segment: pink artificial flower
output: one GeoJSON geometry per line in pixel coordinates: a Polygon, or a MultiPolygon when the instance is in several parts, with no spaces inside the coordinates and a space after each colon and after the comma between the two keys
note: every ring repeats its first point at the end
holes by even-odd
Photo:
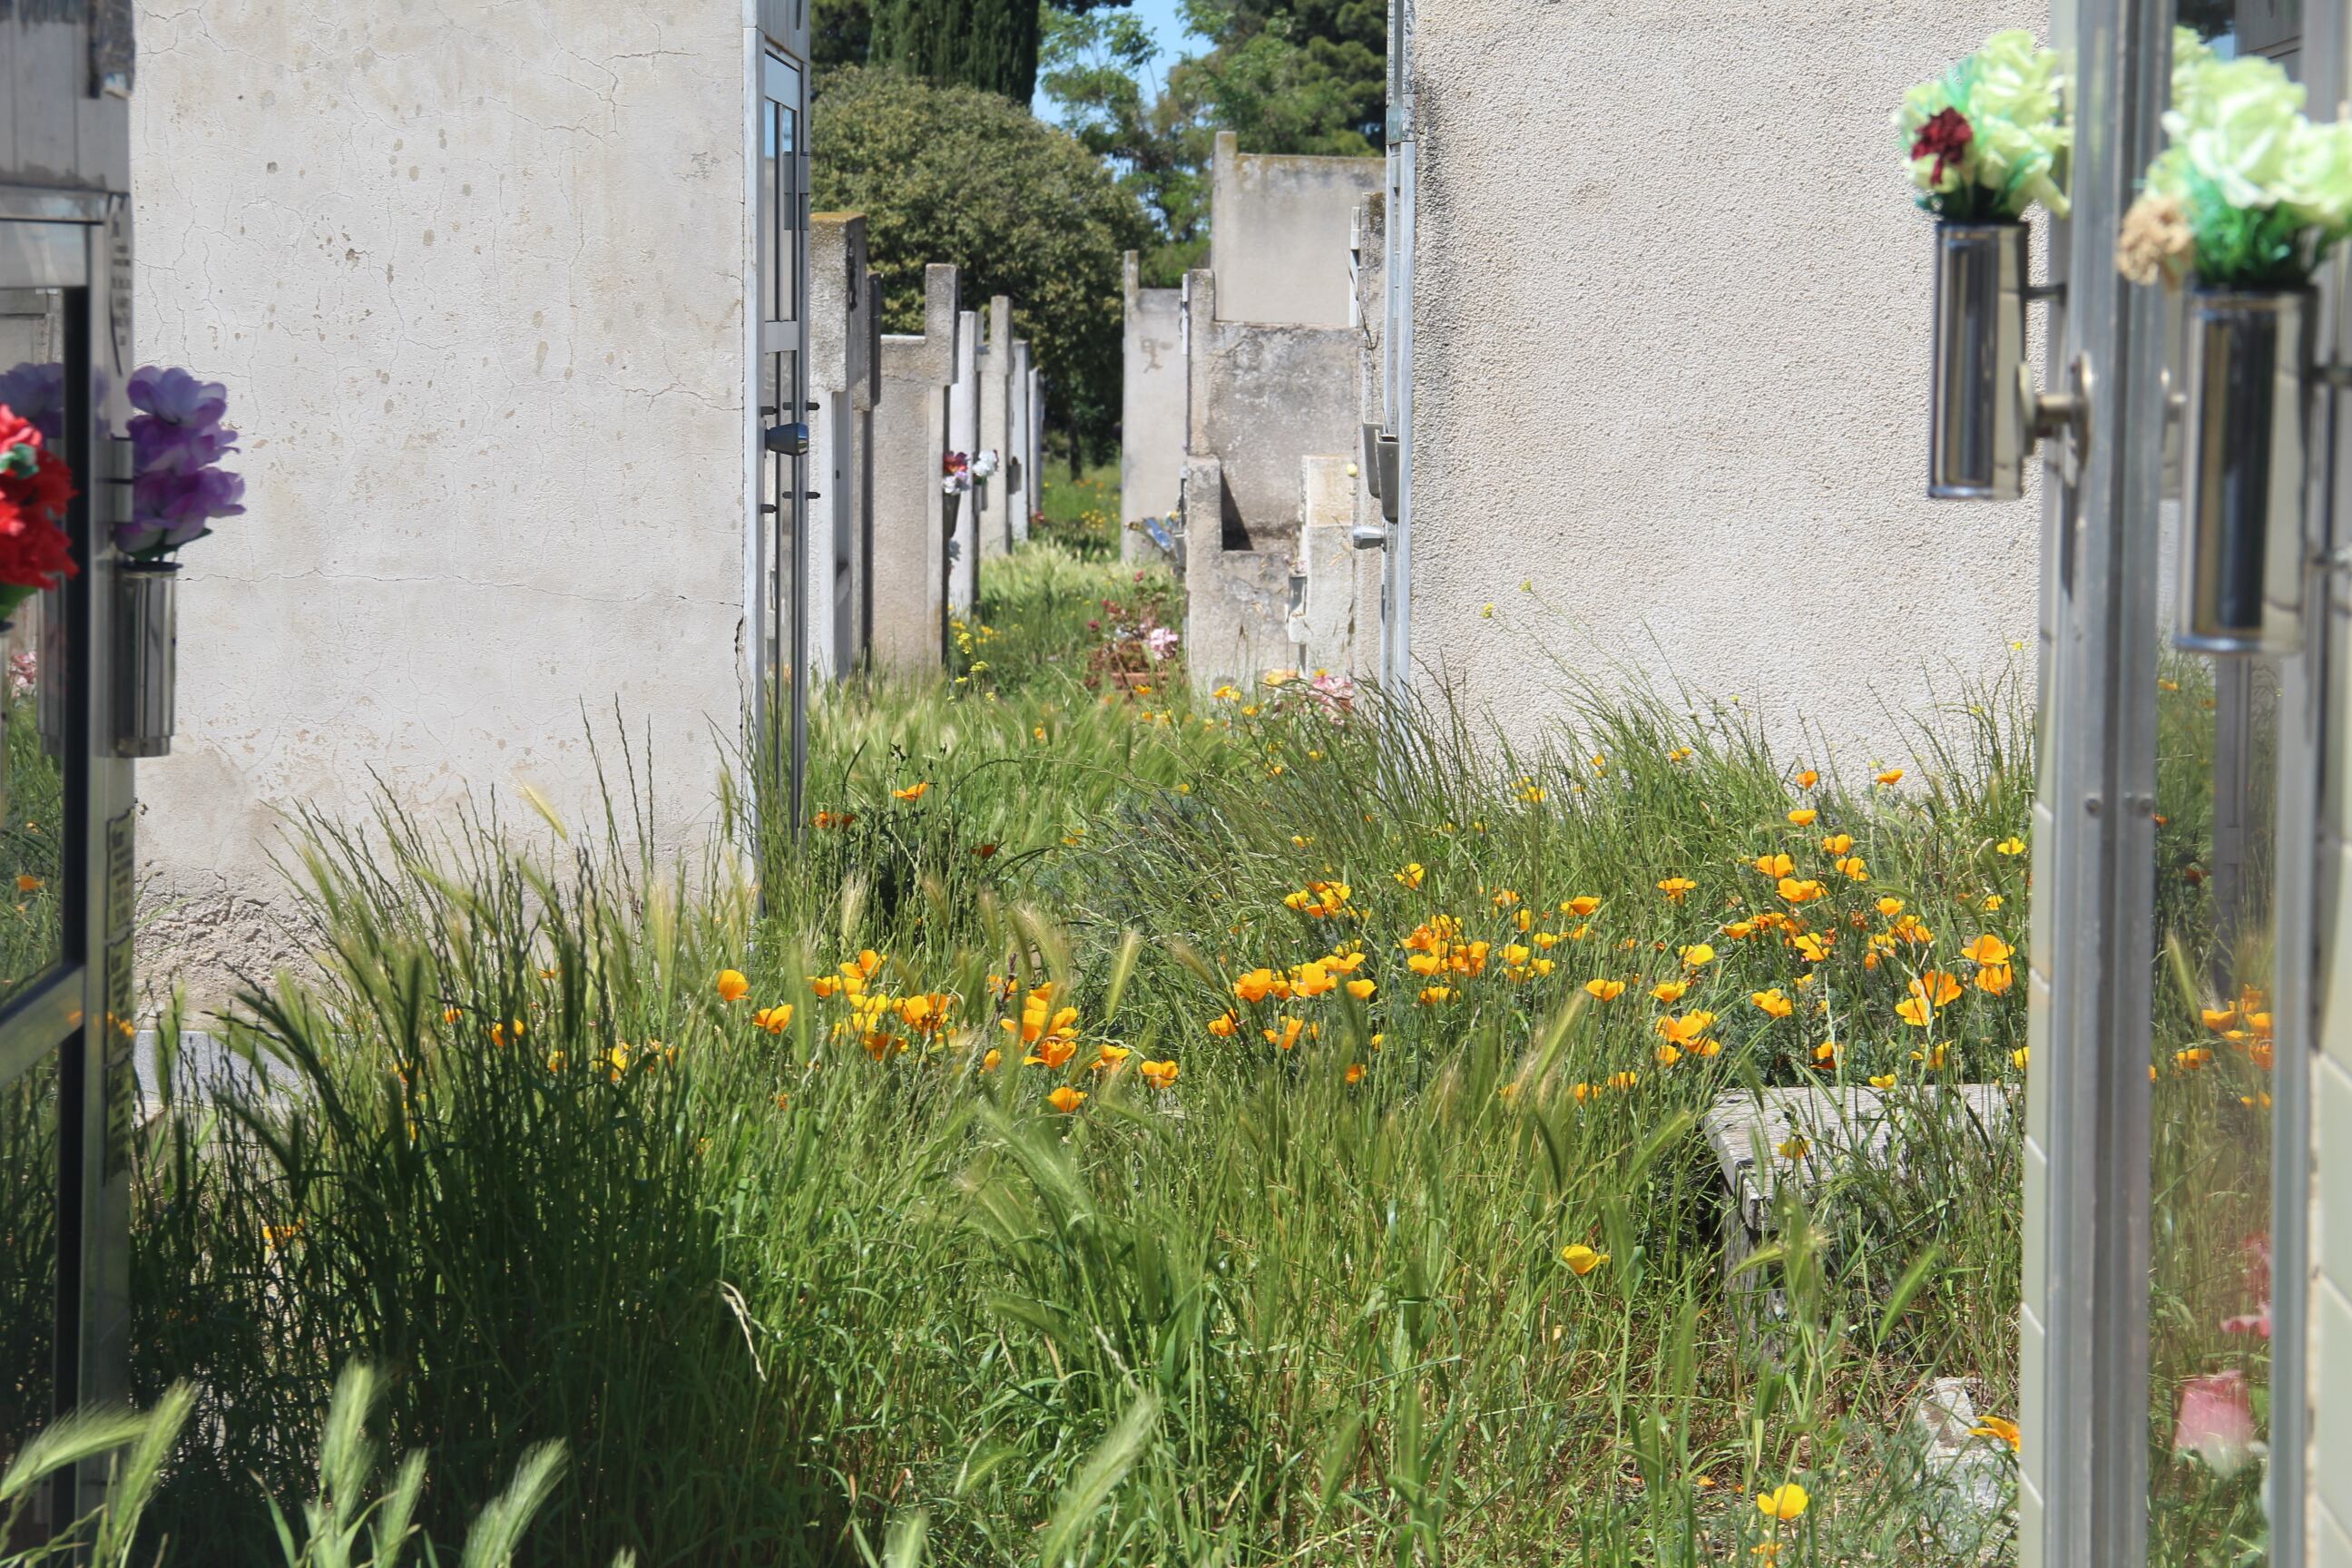
{"type": "Polygon", "coordinates": [[[2248,1237],[2240,1247],[2245,1259],[2247,1290],[2261,1303],[2254,1312],[2229,1317],[2220,1324],[2225,1333],[2254,1333],[2265,1340],[2271,1339],[2272,1288],[2272,1246],[2267,1233],[2248,1237]]]}
{"type": "Polygon", "coordinates": [[[10,656],[7,675],[9,689],[12,694],[19,697],[30,694],[35,687],[37,677],[37,662],[35,654],[29,649],[21,649],[10,656]]]}
{"type": "Polygon", "coordinates": [[[2173,1446],[2176,1454],[2195,1453],[2217,1477],[2226,1481],[2265,1451],[2257,1435],[2249,1384],[2243,1371],[2233,1370],[2191,1377],[2181,1385],[2173,1446]]]}

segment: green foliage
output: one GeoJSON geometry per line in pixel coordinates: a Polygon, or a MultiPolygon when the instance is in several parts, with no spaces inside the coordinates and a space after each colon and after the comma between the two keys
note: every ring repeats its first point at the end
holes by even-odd
{"type": "Polygon", "coordinates": [[[966,87],[939,87],[891,71],[845,67],[831,74],[813,112],[814,199],[818,208],[866,214],[872,266],[884,289],[887,331],[919,331],[925,264],[958,265],[967,303],[1003,293],[1013,300],[1016,331],[1029,341],[1055,406],[1097,448],[1108,440],[1120,402],[1122,252],[1145,241],[1149,226],[1134,199],[1077,141],[1003,99],[966,87]]]}
{"type": "Polygon", "coordinates": [[[870,44],[866,62],[871,67],[904,71],[936,86],[962,86],[997,94],[1025,109],[1034,92],[1039,47],[1041,5],[1037,0],[873,0],[870,44]]]}
{"type": "Polygon", "coordinates": [[[1033,521],[1032,542],[1055,544],[1086,561],[1116,561],[1120,552],[1120,472],[1117,464],[1106,464],[1068,478],[1042,478],[1037,518],[1033,521]]]}
{"type": "Polygon", "coordinates": [[[2315,236],[2306,220],[2286,206],[2242,207],[2233,205],[2211,181],[2191,171],[2186,181],[2189,221],[2195,237],[2195,271],[2198,283],[2208,288],[2260,291],[2297,289],[2306,286],[2316,261],[2315,236]]]}
{"type": "Polygon", "coordinates": [[[864,65],[867,60],[873,27],[872,0],[813,0],[810,22],[812,64],[818,77],[817,89],[822,92],[824,77],[834,68],[845,65],[864,65]]]}

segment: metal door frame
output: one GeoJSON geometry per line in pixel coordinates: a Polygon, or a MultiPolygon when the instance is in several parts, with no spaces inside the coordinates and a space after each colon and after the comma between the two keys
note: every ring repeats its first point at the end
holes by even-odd
{"type": "MultiPolygon", "coordinates": [[[[62,445],[76,484],[66,520],[79,572],[56,596],[67,615],[62,672],[52,663],[40,679],[67,680],[59,752],[64,781],[60,853],[61,946],[58,964],[0,1008],[0,1088],[45,1065],[55,1064],[58,1097],[57,1244],[52,1405],[56,1416],[126,1393],[129,1314],[129,1193],[138,1102],[131,986],[133,764],[113,754],[108,674],[114,563],[105,530],[120,494],[107,431],[121,426],[122,388],[133,367],[129,313],[130,240],[127,195],[115,192],[0,185],[0,282],[65,289],[66,412],[62,445]]],[[[104,1464],[94,1462],[60,1473],[49,1499],[52,1521],[76,1517],[96,1505],[104,1485],[104,1464]]]]}
{"type": "MultiPolygon", "coordinates": [[[[806,480],[808,454],[772,452],[767,438],[772,428],[805,423],[808,338],[809,84],[807,0],[758,0],[756,24],[745,29],[746,109],[747,289],[745,386],[747,475],[745,606],[751,679],[751,763],[761,769],[782,766],[781,801],[795,839],[805,829],[807,690],[809,679],[806,480]],[[766,186],[763,143],[770,102],[784,102],[792,117],[792,149],[784,163],[781,204],[766,186]],[[789,318],[768,315],[772,282],[761,265],[762,230],[780,221],[779,263],[790,266],[789,318]],[[763,404],[761,372],[764,355],[787,354],[792,384],[778,386],[776,403],[763,404]],[[772,95],[773,67],[792,74],[786,96],[772,95]],[[790,691],[780,702],[777,681],[789,675],[790,691]],[[788,531],[793,548],[781,548],[788,531]]],[[[752,791],[755,834],[760,792],[752,791]]]]}
{"type": "Polygon", "coordinates": [[[2166,392],[2161,381],[2164,304],[2159,289],[2126,286],[2113,268],[2113,239],[2147,161],[2161,145],[2159,118],[2169,92],[2170,0],[2058,0],[2052,39],[2075,59],[2071,223],[2052,225],[2050,273],[2067,291],[2049,326],[2042,388],[2083,400],[2077,433],[2044,440],[2039,777],[2035,799],[2028,1010],[2032,1065],[2026,1104],[2024,1286],[2021,1329],[2021,1568],[2142,1568],[2147,1540],[2151,988],[2154,844],[2158,532],[2166,392]]]}

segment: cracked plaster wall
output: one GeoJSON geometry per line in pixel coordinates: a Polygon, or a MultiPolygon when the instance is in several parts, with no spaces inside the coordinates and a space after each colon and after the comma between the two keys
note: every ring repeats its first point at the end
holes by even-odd
{"type": "Polygon", "coordinates": [[[140,767],[148,981],[184,972],[199,1005],[219,1002],[232,972],[261,973],[300,953],[276,926],[285,904],[270,858],[291,805],[350,816],[368,807],[375,773],[402,804],[445,818],[469,792],[535,828],[510,786],[527,781],[580,825],[595,792],[588,727],[610,753],[615,705],[637,743],[650,731],[664,838],[696,845],[714,820],[720,742],[736,735],[743,692],[738,646],[743,589],[744,37],[741,6],[717,0],[651,10],[578,0],[530,0],[500,6],[318,6],[286,0],[226,0],[204,5],[140,5],[141,82],[132,101],[139,355],[228,383],[249,511],[189,552],[181,607],[179,735],[173,757],[140,767]]]}
{"type": "Polygon", "coordinates": [[[1649,673],[1762,710],[1776,739],[1796,750],[1816,724],[1853,760],[1902,756],[1930,703],[2029,656],[2035,625],[2039,504],[1937,503],[1925,498],[1931,225],[1911,204],[1889,115],[1906,86],[1936,75],[2000,26],[2048,27],[2047,7],[2017,0],[1971,0],[1948,7],[1822,5],[1784,0],[1749,6],[1416,0],[1413,59],[1419,156],[1415,280],[1412,647],[1416,662],[1448,674],[1523,743],[1555,721],[1568,677],[1649,673]]]}

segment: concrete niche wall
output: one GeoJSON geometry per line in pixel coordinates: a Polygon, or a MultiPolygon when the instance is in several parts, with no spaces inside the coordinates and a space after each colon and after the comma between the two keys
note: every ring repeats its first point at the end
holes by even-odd
{"type": "Polygon", "coordinates": [[[1345,326],[1350,321],[1352,290],[1346,240],[1358,202],[1383,187],[1383,164],[1380,159],[1241,153],[1234,132],[1224,132],[1213,142],[1212,182],[1213,223],[1209,267],[1220,279],[1222,319],[1232,321],[1345,326]]]}
{"type": "Polygon", "coordinates": [[[885,669],[910,673],[939,670],[945,660],[948,605],[948,548],[957,511],[955,498],[942,490],[942,457],[949,448],[948,399],[957,365],[957,268],[935,264],[926,268],[923,333],[885,335],[881,341],[881,387],[873,421],[874,574],[873,637],[876,662],[885,669]]]}
{"type": "Polygon", "coordinates": [[[1182,476],[1185,433],[1185,382],[1181,340],[1181,290],[1140,287],[1138,254],[1130,250],[1124,258],[1124,321],[1121,428],[1121,553],[1124,561],[1138,563],[1162,558],[1162,552],[1137,524],[1143,518],[1169,519],[1177,511],[1182,476]]]}
{"type": "Polygon", "coordinates": [[[875,340],[865,216],[854,214],[815,214],[810,218],[808,399],[818,406],[807,416],[811,427],[810,487],[816,496],[806,503],[807,595],[810,658],[819,678],[837,678],[857,668],[866,658],[870,630],[866,624],[872,514],[866,471],[876,398],[875,340]]]}
{"type": "Polygon", "coordinates": [[[140,1],[140,89],[131,100],[139,357],[226,382],[249,510],[191,551],[182,589],[178,742],[171,758],[142,767],[144,973],[160,982],[184,971],[199,1006],[222,999],[232,968],[254,974],[303,956],[274,918],[286,908],[270,855],[290,806],[355,817],[384,786],[427,818],[528,782],[577,825],[594,820],[589,726],[620,719],[657,753],[661,838],[673,847],[696,844],[715,817],[720,745],[740,729],[749,418],[743,325],[751,227],[744,213],[744,18],[738,0],[691,0],[654,13],[588,0],[525,0],[501,6],[177,5],[140,1]]]}
{"type": "Polygon", "coordinates": [[[1936,75],[2000,26],[2049,31],[2046,6],[2011,0],[1852,9],[1781,0],[1733,8],[1529,5],[1523,0],[1412,0],[1410,69],[1418,156],[1413,266],[1412,650],[1528,741],[1556,713],[1562,670],[1673,678],[1718,700],[1738,696],[1792,752],[1811,745],[1800,726],[1816,722],[1856,763],[1907,752],[1906,720],[2003,667],[2035,626],[2038,504],[1933,503],[1925,497],[1931,221],[1913,207],[1888,116],[1907,86],[1936,75]]]}
{"type": "MultiPolygon", "coordinates": [[[[1185,646],[1192,679],[1203,689],[1297,664],[1289,627],[1289,578],[1297,562],[1301,526],[1302,458],[1346,456],[1357,441],[1356,342],[1350,327],[1235,323],[1220,315],[1221,280],[1213,271],[1188,274],[1185,301],[1190,415],[1182,499],[1187,605],[1185,646]]],[[[1345,258],[1345,227],[1337,239],[1345,258]]]]}

